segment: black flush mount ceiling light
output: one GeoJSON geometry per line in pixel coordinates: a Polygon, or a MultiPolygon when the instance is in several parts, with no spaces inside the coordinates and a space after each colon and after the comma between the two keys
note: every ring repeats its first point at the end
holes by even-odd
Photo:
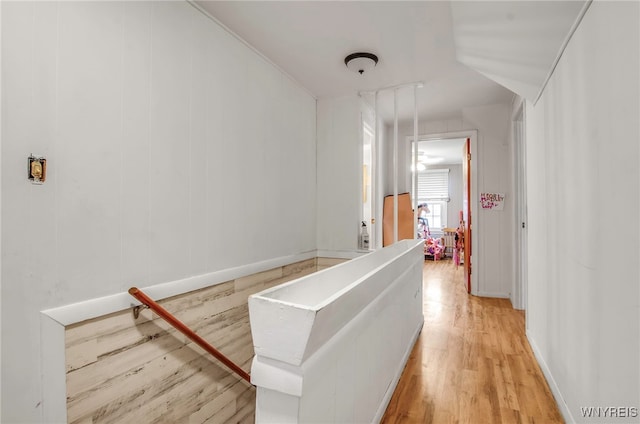
{"type": "Polygon", "coordinates": [[[366,72],[374,68],[378,62],[378,58],[375,54],[363,52],[358,52],[348,55],[344,60],[345,64],[349,69],[362,75],[366,72]]]}

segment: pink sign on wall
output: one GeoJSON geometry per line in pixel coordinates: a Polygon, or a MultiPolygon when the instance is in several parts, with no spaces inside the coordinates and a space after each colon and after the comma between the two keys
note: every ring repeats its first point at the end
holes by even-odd
{"type": "Polygon", "coordinates": [[[481,193],[480,198],[482,209],[497,210],[503,210],[505,194],[503,193],[481,193]]]}

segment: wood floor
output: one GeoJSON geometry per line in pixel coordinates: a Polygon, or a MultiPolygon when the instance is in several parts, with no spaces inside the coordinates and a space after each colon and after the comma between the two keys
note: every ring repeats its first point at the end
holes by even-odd
{"type": "Polygon", "coordinates": [[[513,309],[509,300],[482,298],[467,295],[463,283],[463,270],[454,266],[449,259],[441,262],[426,261],[424,269],[424,308],[425,323],[382,421],[383,424],[402,423],[559,423],[563,421],[546,381],[534,358],[525,335],[524,313],[513,309]]]}

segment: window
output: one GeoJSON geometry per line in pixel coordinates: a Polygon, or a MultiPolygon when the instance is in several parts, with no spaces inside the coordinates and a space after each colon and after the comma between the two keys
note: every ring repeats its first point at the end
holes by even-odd
{"type": "Polygon", "coordinates": [[[426,215],[430,229],[430,231],[437,231],[446,226],[446,202],[440,201],[429,201],[427,200],[429,211],[426,215]]]}
{"type": "Polygon", "coordinates": [[[427,214],[428,224],[432,235],[439,236],[442,228],[447,226],[447,202],[450,200],[449,195],[449,169],[430,169],[418,172],[418,178],[417,203],[427,203],[429,210],[427,214]]]}
{"type": "Polygon", "coordinates": [[[418,173],[418,199],[431,200],[433,201],[438,200],[448,202],[449,200],[449,169],[429,169],[418,173]]]}

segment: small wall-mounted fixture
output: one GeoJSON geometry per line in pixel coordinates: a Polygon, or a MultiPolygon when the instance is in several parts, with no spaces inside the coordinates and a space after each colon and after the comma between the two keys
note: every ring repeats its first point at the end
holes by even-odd
{"type": "Polygon", "coordinates": [[[378,62],[378,58],[375,54],[363,52],[359,52],[348,55],[344,60],[345,64],[349,69],[362,75],[367,71],[372,70],[376,66],[378,62]]]}
{"type": "Polygon", "coordinates": [[[134,319],[138,319],[142,310],[147,309],[150,307],[147,305],[141,304],[143,305],[138,305],[133,307],[133,313],[134,319]]]}
{"type": "Polygon", "coordinates": [[[45,182],[46,176],[46,158],[32,155],[28,157],[28,178],[32,183],[37,184],[41,184],[45,182]]]}

